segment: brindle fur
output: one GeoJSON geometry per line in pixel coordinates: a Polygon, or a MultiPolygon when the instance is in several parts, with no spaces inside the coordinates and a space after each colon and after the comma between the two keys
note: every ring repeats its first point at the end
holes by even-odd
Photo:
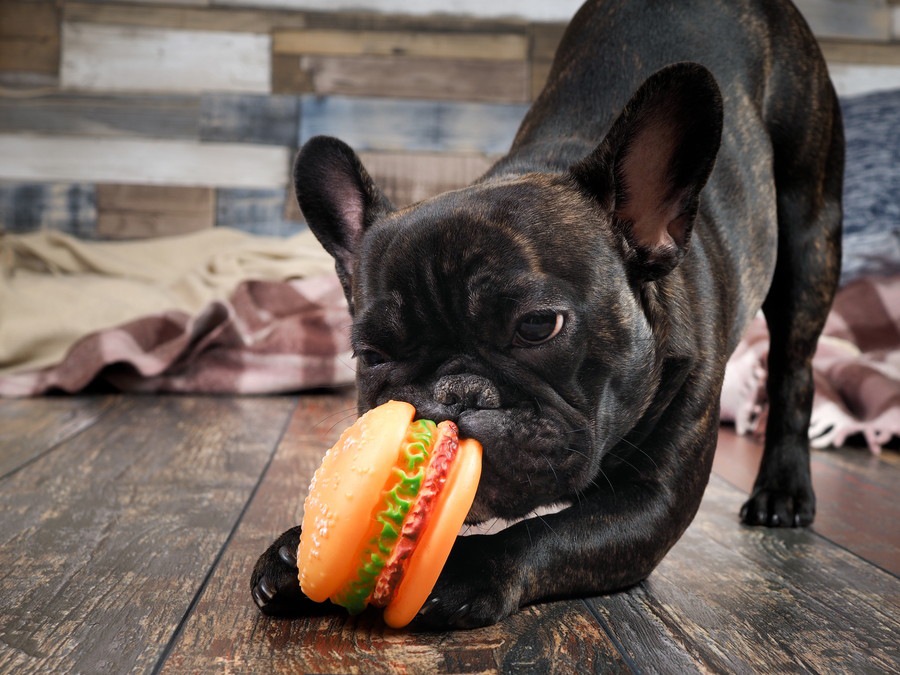
{"type": "MultiPolygon", "coordinates": [[[[525,604],[549,598],[616,591],[645,579],[692,521],[709,478],[719,422],[719,398],[725,364],[751,318],[762,307],[772,334],[768,388],[770,411],[764,456],[754,491],[740,513],[747,525],[802,526],[812,522],[816,504],[810,480],[807,436],[813,391],[810,361],[838,282],[840,253],[843,140],[839,106],[815,40],[798,12],[785,0],[591,0],[576,14],[563,39],[546,86],[521,125],[510,152],[473,185],[398,211],[383,197],[351,150],[335,139],[313,138],[301,152],[294,171],[298,198],[311,227],[334,257],[354,314],[353,342],[361,357],[358,379],[360,412],[391,398],[411,401],[423,417],[456,420],[462,433],[483,441],[486,461],[471,519],[522,516],[535,507],[569,499],[573,506],[541,520],[521,523],[495,535],[460,538],[418,622],[431,627],[472,626],[495,622],[525,604]],[[645,228],[639,171],[656,151],[667,162],[658,194],[678,193],[675,216],[662,230],[645,228]],[[544,307],[561,311],[567,320],[559,336],[537,347],[516,346],[513,336],[523,313],[544,307]]],[[[264,612],[294,614],[311,611],[298,589],[291,554],[300,532],[293,527],[262,555],[250,581],[254,596],[264,612]]]]}

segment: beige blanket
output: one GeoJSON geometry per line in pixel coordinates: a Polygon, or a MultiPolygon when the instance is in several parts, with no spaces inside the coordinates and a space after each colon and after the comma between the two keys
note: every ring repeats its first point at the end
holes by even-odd
{"type": "Polygon", "coordinates": [[[74,343],[84,336],[143,317],[174,310],[196,315],[213,302],[226,300],[245,279],[269,281],[307,278],[333,271],[333,262],[309,231],[290,238],[261,237],[221,227],[193,234],[134,242],[86,242],[51,230],[27,235],[0,235],[0,375],[31,371],[61,362],[74,343]]]}

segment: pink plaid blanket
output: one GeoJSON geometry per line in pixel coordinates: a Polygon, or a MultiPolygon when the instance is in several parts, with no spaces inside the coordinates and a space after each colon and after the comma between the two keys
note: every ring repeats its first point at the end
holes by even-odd
{"type": "Polygon", "coordinates": [[[330,258],[308,231],[288,238],[256,236],[223,227],[190,234],[139,241],[85,241],[51,230],[22,235],[0,235],[0,396],[32,396],[55,391],[75,393],[97,383],[125,391],[161,392],[268,393],[346,384],[353,380],[348,341],[349,313],[330,258]]]}
{"type": "Polygon", "coordinates": [[[107,383],[122,391],[141,392],[272,393],[352,383],[355,374],[349,351],[349,314],[337,277],[332,274],[291,281],[242,281],[226,301],[213,301],[195,316],[183,311],[171,311],[145,316],[113,328],[93,332],[74,343],[61,363],[49,367],[0,377],[0,396],[32,396],[54,391],[76,393],[95,381],[107,383]]]}
{"type": "MultiPolygon", "coordinates": [[[[893,438],[900,438],[900,276],[862,278],[839,291],[813,360],[814,376],[816,386],[810,435],[814,447],[841,446],[850,436],[861,435],[873,453],[877,453],[893,438]]],[[[768,336],[764,320],[760,317],[755,320],[729,362],[722,393],[722,420],[734,422],[738,433],[763,434],[768,407],[765,389],[768,336]]]]}

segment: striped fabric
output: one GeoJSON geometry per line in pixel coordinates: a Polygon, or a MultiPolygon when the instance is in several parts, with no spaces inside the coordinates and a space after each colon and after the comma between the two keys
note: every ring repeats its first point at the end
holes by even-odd
{"type": "MultiPolygon", "coordinates": [[[[873,453],[879,453],[886,444],[900,440],[900,275],[886,277],[864,277],[849,284],[839,292],[813,360],[815,393],[810,437],[814,447],[840,446],[853,436],[861,438],[873,453]]],[[[765,321],[760,317],[755,320],[728,364],[722,395],[722,420],[734,423],[738,432],[760,435],[764,432],[768,408],[765,386],[767,376],[766,361],[769,345],[765,321]]]]}

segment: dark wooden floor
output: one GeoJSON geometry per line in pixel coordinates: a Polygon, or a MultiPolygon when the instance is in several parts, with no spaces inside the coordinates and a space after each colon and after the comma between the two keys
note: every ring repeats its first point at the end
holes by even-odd
{"type": "Polygon", "coordinates": [[[0,402],[0,673],[240,672],[484,673],[615,672],[899,672],[900,664],[900,464],[896,451],[877,459],[861,449],[814,453],[814,478],[819,497],[819,517],[813,529],[769,531],[738,526],[736,515],[753,477],[760,448],[723,430],[713,479],[696,522],[648,581],[624,594],[533,606],[494,627],[450,634],[410,634],[387,629],[372,615],[287,621],[263,619],[249,599],[248,576],[255,559],[275,535],[298,521],[305,489],[322,453],[352,416],[353,399],[348,394],[266,398],[163,397],[82,397],[0,402]]]}

